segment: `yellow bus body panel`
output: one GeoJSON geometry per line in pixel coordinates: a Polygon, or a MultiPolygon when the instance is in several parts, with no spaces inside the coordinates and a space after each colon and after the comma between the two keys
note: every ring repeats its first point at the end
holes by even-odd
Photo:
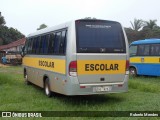
{"type": "Polygon", "coordinates": [[[78,75],[96,74],[125,74],[125,72],[126,60],[78,60],[77,63],[78,71],[77,69],[78,75]],[[117,65],[118,63],[118,69],[116,69],[114,68],[115,64],[117,65]],[[92,67],[92,68],[90,67],[91,65],[92,67]]]}
{"type": "Polygon", "coordinates": [[[28,57],[24,57],[23,59],[23,63],[26,67],[27,66],[40,69],[46,70],[59,73],[64,74],[66,73],[66,61],[63,59],[59,59],[43,58],[38,58],[28,57]]]}
{"type": "Polygon", "coordinates": [[[158,57],[131,57],[130,59],[130,63],[153,63],[153,64],[156,63],[154,64],[160,63],[160,58],[158,57]],[[144,61],[142,62],[141,59],[144,58],[144,61]]]}

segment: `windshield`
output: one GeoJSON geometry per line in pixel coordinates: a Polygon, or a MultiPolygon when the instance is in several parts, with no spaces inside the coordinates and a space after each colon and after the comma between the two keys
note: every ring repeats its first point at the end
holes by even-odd
{"type": "Polygon", "coordinates": [[[121,25],[117,22],[106,21],[94,20],[78,20],[80,21],[76,21],[76,25],[77,43],[77,52],[80,53],[102,53],[100,52],[109,53],[122,53],[126,52],[125,41],[121,25]]]}

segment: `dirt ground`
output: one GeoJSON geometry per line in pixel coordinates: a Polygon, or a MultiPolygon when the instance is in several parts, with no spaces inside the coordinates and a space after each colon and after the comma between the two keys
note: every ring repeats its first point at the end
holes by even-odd
{"type": "Polygon", "coordinates": [[[5,73],[18,74],[23,74],[22,67],[21,65],[15,65],[17,66],[9,64],[4,65],[0,63],[0,73],[5,73]]]}
{"type": "Polygon", "coordinates": [[[7,67],[11,65],[5,64],[5,65],[1,63],[0,64],[0,68],[7,67]]]}

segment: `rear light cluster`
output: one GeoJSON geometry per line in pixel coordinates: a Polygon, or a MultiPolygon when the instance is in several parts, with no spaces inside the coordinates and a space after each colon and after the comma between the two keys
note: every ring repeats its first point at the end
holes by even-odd
{"type": "Polygon", "coordinates": [[[129,60],[126,60],[126,71],[129,71],[129,60]]]}
{"type": "MultiPolygon", "coordinates": [[[[71,61],[69,65],[69,75],[72,76],[76,77],[77,75],[77,61],[71,61]]],[[[129,71],[129,60],[126,60],[126,71],[129,71]]]]}
{"type": "Polygon", "coordinates": [[[69,68],[69,75],[72,76],[76,77],[77,75],[77,61],[72,61],[71,63],[70,61],[69,68]]]}

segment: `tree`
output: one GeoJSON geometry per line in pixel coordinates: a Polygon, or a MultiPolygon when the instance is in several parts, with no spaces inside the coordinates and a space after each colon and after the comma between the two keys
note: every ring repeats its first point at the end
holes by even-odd
{"type": "Polygon", "coordinates": [[[139,31],[132,30],[131,28],[125,28],[125,32],[126,32],[129,43],[130,43],[136,40],[139,40],[153,38],[160,38],[160,27],[158,26],[156,26],[153,30],[148,28],[143,29],[139,31]]]}
{"type": "Polygon", "coordinates": [[[157,26],[156,22],[158,21],[156,20],[148,20],[150,21],[145,21],[144,29],[147,29],[148,28],[152,30],[157,26]]]}
{"type": "Polygon", "coordinates": [[[0,45],[3,45],[3,41],[0,37],[0,45]]]}
{"type": "Polygon", "coordinates": [[[140,27],[141,29],[144,25],[144,24],[143,20],[139,19],[134,19],[134,20],[133,24],[130,20],[131,26],[132,24],[132,29],[136,31],[140,30],[140,27]]]}
{"type": "Polygon", "coordinates": [[[3,43],[5,46],[5,44],[9,44],[9,43],[17,40],[25,37],[22,33],[18,31],[18,30],[11,27],[12,28],[8,28],[7,26],[1,26],[0,29],[0,39],[4,41],[0,43],[3,43]]]}
{"type": "Polygon", "coordinates": [[[8,28],[7,26],[5,26],[6,21],[5,23],[5,20],[3,16],[1,16],[1,11],[0,14],[0,45],[4,45],[17,40],[22,38],[25,37],[23,34],[16,29],[11,27],[12,28],[8,28]]]}
{"type": "Polygon", "coordinates": [[[129,43],[130,43],[141,38],[140,37],[139,31],[134,30],[130,28],[125,28],[125,30],[129,43]]]}
{"type": "Polygon", "coordinates": [[[0,14],[0,26],[2,26],[6,23],[4,18],[1,14],[1,11],[0,14]]]}
{"type": "Polygon", "coordinates": [[[96,18],[94,17],[86,17],[83,19],[92,19],[96,20],[96,18]]]}
{"type": "Polygon", "coordinates": [[[43,24],[41,24],[38,29],[37,27],[37,30],[39,30],[43,29],[47,27],[47,25],[43,24]]]}

